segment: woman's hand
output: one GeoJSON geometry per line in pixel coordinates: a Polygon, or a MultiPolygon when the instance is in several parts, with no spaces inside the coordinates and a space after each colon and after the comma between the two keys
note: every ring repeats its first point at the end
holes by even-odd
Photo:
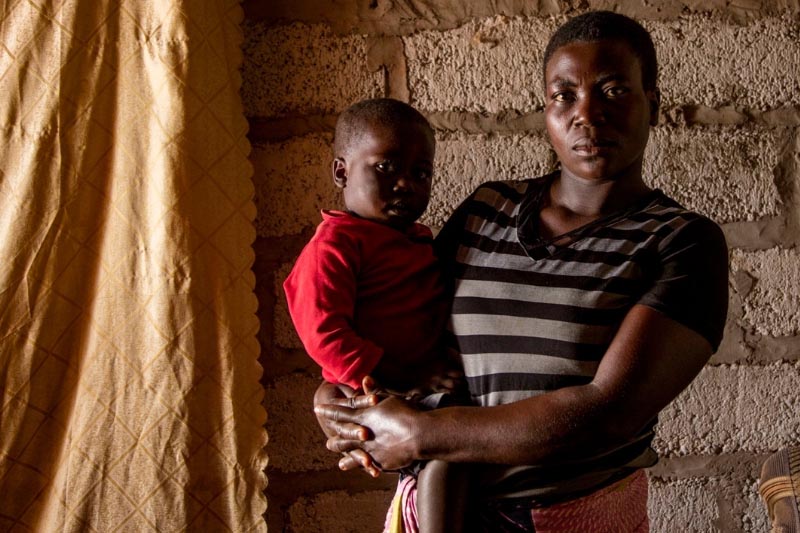
{"type": "MultiPolygon", "coordinates": [[[[370,378],[365,378],[363,385],[369,394],[359,395],[350,387],[323,382],[317,390],[314,397],[315,412],[318,405],[336,405],[352,409],[365,408],[376,404],[379,400],[374,392],[374,384],[370,378]]],[[[356,424],[344,423],[336,419],[324,417],[317,414],[317,422],[327,437],[340,437],[350,440],[366,440],[370,434],[367,429],[356,424]]],[[[361,467],[370,477],[378,477],[380,473],[371,456],[363,450],[357,447],[343,453],[338,465],[341,470],[346,471],[361,467]]]]}
{"type": "Polygon", "coordinates": [[[329,450],[342,453],[347,453],[361,450],[367,453],[373,460],[373,464],[382,470],[395,470],[408,466],[419,457],[416,432],[417,428],[417,417],[423,415],[407,402],[399,398],[391,396],[370,407],[350,406],[340,402],[314,406],[317,417],[328,422],[329,427],[336,425],[343,430],[329,437],[327,444],[329,450]],[[366,429],[370,433],[366,436],[360,431],[366,429]]]}

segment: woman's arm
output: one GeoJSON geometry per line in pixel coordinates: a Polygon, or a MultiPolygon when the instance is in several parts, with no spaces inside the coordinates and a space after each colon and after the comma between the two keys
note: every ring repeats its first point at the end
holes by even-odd
{"type": "Polygon", "coordinates": [[[342,452],[360,448],[366,451],[385,469],[405,467],[416,459],[440,459],[452,462],[481,462],[507,464],[534,464],[556,458],[563,460],[580,457],[614,447],[633,437],[691,382],[712,354],[712,347],[703,336],[647,306],[637,305],[628,313],[604,357],[592,382],[587,385],[563,388],[521,401],[494,407],[457,407],[421,412],[396,399],[387,399],[371,409],[354,409],[330,405],[317,408],[318,416],[369,428],[375,439],[363,441],[352,432],[329,439],[328,449],[342,452]]]}
{"type": "Polygon", "coordinates": [[[660,242],[658,275],[650,288],[627,313],[605,353],[592,381],[586,385],[562,388],[520,401],[492,407],[458,407],[419,413],[397,400],[386,401],[371,409],[351,410],[334,407],[321,409],[321,414],[370,428],[376,438],[366,441],[337,437],[330,439],[328,445],[331,450],[364,449],[385,468],[397,468],[417,459],[437,458],[453,462],[482,462],[523,465],[591,456],[613,448],[633,438],[671,401],[685,388],[700,371],[718,344],[725,319],[727,303],[727,249],[721,229],[709,220],[698,216],[676,230],[660,242]]]}

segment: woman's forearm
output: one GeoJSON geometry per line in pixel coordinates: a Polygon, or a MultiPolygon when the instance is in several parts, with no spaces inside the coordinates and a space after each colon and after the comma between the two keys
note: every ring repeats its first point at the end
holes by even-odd
{"type": "Polygon", "coordinates": [[[626,442],[637,435],[651,420],[691,382],[711,355],[710,343],[697,333],[650,308],[636,305],[626,318],[600,364],[592,382],[587,385],[563,388],[504,405],[485,407],[454,407],[422,412],[396,398],[390,398],[371,408],[350,408],[330,405],[318,407],[318,415],[323,418],[369,429],[368,438],[358,438],[340,432],[327,443],[331,450],[345,452],[361,447],[387,469],[402,468],[417,459],[439,459],[452,462],[496,463],[517,465],[542,463],[552,459],[566,460],[596,455],[626,442]]]}
{"type": "Polygon", "coordinates": [[[646,306],[635,306],[628,314],[600,364],[592,382],[588,385],[563,388],[502,406],[442,409],[424,413],[418,422],[417,447],[422,458],[436,458],[450,461],[516,464],[535,464],[547,459],[581,457],[610,449],[633,438],[694,379],[712,353],[710,344],[700,334],[646,306]]]}
{"type": "Polygon", "coordinates": [[[507,464],[535,464],[547,459],[585,456],[586,450],[610,448],[627,437],[627,432],[613,423],[613,410],[599,389],[593,385],[567,388],[505,405],[489,407],[453,407],[419,413],[415,434],[419,456],[423,459],[440,459],[452,462],[477,462],[507,464]]]}

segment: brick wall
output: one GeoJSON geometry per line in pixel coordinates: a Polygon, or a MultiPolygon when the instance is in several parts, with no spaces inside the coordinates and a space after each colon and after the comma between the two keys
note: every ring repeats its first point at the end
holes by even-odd
{"type": "Polygon", "coordinates": [[[258,208],[257,273],[270,445],[268,525],[273,532],[334,533],[378,531],[392,491],[391,475],[378,480],[335,470],[336,457],[326,451],[311,412],[311,398],[320,374],[302,351],[286,314],[280,283],[319,219],[319,208],[340,205],[330,174],[332,129],[337,112],[361,98],[385,95],[407,100],[428,115],[438,134],[434,197],[423,222],[439,227],[454,206],[482,180],[536,176],[552,168],[555,159],[544,137],[541,84],[541,53],[549,35],[565,18],[588,8],[612,8],[639,19],[651,30],[659,55],[663,110],[648,147],[645,170],[650,183],[723,225],[731,250],[731,306],[724,345],[693,384],[662,413],[654,446],[663,458],[650,472],[652,531],[761,532],[769,528],[756,483],[761,462],[773,449],[800,441],[800,209],[800,7],[797,0],[617,1],[342,0],[334,3],[309,0],[246,1],[243,98],[250,121],[258,208]]]}

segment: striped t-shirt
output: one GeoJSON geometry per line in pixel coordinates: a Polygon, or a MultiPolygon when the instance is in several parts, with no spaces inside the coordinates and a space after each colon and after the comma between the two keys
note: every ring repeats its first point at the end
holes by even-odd
{"type": "MultiPolygon", "coordinates": [[[[505,404],[564,387],[590,383],[604,354],[627,312],[636,304],[650,306],[703,335],[716,351],[720,341],[727,311],[727,252],[721,229],[710,220],[686,209],[656,190],[632,207],[591,223],[558,239],[555,243],[537,238],[538,207],[552,180],[553,175],[531,180],[485,183],[462,204],[436,239],[455,287],[450,331],[462,360],[472,400],[481,407],[505,404]]],[[[598,456],[589,456],[578,462],[507,468],[486,466],[480,475],[483,493],[491,497],[537,496],[543,503],[587,493],[639,468],[652,465],[657,458],[650,446],[655,419],[632,442],[598,456]]]]}

